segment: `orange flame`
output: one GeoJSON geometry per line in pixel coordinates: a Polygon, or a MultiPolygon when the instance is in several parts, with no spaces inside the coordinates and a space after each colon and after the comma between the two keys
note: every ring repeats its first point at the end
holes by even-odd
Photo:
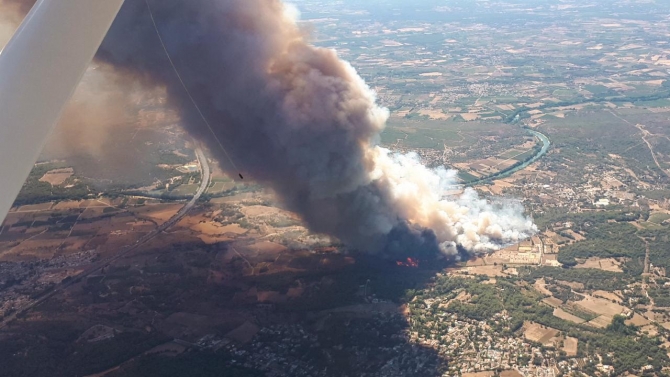
{"type": "Polygon", "coordinates": [[[398,266],[413,267],[415,268],[419,266],[419,262],[417,259],[409,258],[409,257],[404,261],[397,261],[396,263],[398,266]]]}

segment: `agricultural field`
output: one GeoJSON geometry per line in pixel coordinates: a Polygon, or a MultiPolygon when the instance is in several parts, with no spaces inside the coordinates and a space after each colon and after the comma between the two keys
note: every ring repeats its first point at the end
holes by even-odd
{"type": "Polygon", "coordinates": [[[558,335],[559,331],[555,329],[549,328],[539,324],[530,322],[525,324],[524,325],[524,337],[528,340],[545,345],[548,345],[552,343],[552,339],[558,335]]]}
{"type": "Polygon", "coordinates": [[[558,318],[578,324],[580,324],[586,322],[584,319],[571,314],[560,308],[555,308],[553,314],[555,316],[558,318]]]}
{"type": "Polygon", "coordinates": [[[613,258],[597,258],[591,257],[576,265],[575,268],[584,268],[588,269],[591,268],[600,269],[606,271],[619,272],[623,272],[620,262],[613,258]]]}
{"type": "Polygon", "coordinates": [[[62,169],[55,169],[47,172],[38,180],[41,182],[46,182],[51,184],[52,186],[56,186],[64,184],[74,173],[74,170],[71,168],[64,168],[62,169]]]}

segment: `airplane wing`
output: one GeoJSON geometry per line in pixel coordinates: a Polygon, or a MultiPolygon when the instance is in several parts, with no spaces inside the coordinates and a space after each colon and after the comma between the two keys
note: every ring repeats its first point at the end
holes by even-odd
{"type": "Polygon", "coordinates": [[[86,70],[123,3],[123,0],[39,0],[26,17],[14,36],[0,54],[0,224],[5,217],[39,155],[50,133],[86,70]]]}

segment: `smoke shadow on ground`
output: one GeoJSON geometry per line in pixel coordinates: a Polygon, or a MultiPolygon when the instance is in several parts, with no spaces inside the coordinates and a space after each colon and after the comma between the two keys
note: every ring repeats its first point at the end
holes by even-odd
{"type": "MultiPolygon", "coordinates": [[[[391,260],[362,253],[350,255],[355,259],[356,263],[334,270],[322,265],[323,255],[310,256],[311,268],[297,276],[286,273],[276,276],[259,276],[243,278],[244,282],[259,289],[283,291],[273,283],[297,278],[305,289],[299,298],[275,306],[276,311],[297,316],[296,320],[315,336],[318,346],[309,352],[311,365],[329,371],[323,376],[441,376],[448,368],[448,361],[438,355],[435,349],[411,341],[409,318],[406,305],[418,291],[429,287],[437,274],[454,265],[453,261],[429,259],[425,260],[406,258],[391,260]]],[[[459,256],[465,261],[471,256],[463,249],[459,249],[459,256]]],[[[310,265],[309,261],[304,261],[302,265],[310,265]]]]}
{"type": "Polygon", "coordinates": [[[107,377],[148,376],[386,376],[441,376],[448,364],[434,349],[411,342],[404,304],[413,295],[411,291],[427,288],[435,276],[449,266],[446,261],[415,261],[419,267],[408,266],[407,260],[394,261],[369,255],[309,250],[288,250],[277,256],[247,254],[226,242],[209,245],[178,232],[163,235],[150,245],[76,284],[64,295],[56,295],[17,320],[0,334],[0,357],[9,360],[5,370],[9,375],[54,376],[88,375],[119,367],[107,377]],[[114,338],[93,342],[81,341],[82,334],[101,324],[118,330],[114,338]],[[184,352],[172,356],[146,352],[154,347],[173,343],[178,338],[184,352]],[[282,268],[255,269],[268,260],[278,261],[282,268]],[[219,343],[201,343],[208,336],[219,343]],[[248,333],[249,337],[239,337],[240,332],[248,333]]]}
{"type": "MultiPolygon", "coordinates": [[[[442,376],[449,364],[434,349],[411,341],[405,303],[413,292],[429,286],[436,274],[450,265],[446,262],[434,262],[416,267],[404,265],[405,261],[381,260],[373,256],[362,254],[353,256],[356,262],[341,268],[311,268],[307,270],[235,277],[225,284],[228,299],[217,304],[226,307],[249,311],[249,320],[261,328],[270,329],[268,333],[259,332],[249,343],[233,345],[215,352],[207,351],[195,351],[167,361],[170,371],[165,368],[164,358],[149,356],[140,359],[109,376],[115,377],[142,376],[147,375],[176,376],[188,366],[190,375],[209,375],[206,371],[223,371],[231,367],[248,364],[255,365],[253,360],[285,360],[264,371],[267,375],[320,376],[442,376]],[[299,298],[260,303],[258,297],[275,293],[279,295],[297,289],[303,290],[299,298]],[[231,297],[230,287],[235,287],[236,292],[231,297]],[[257,295],[251,298],[250,290],[257,295]]],[[[320,265],[325,256],[317,254],[303,259],[302,265],[320,265]]],[[[260,375],[252,368],[243,369],[223,375],[246,376],[260,375]]],[[[214,288],[209,297],[219,297],[214,288]]]]}

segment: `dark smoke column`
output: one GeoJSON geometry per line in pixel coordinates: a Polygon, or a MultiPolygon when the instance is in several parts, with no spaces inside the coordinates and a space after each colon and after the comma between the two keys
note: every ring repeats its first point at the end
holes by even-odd
{"type": "MultiPolygon", "coordinates": [[[[490,203],[469,189],[457,197],[445,198],[442,194],[456,184],[455,172],[442,169],[431,170],[422,165],[415,154],[399,155],[374,145],[388,118],[388,111],[376,105],[375,96],[349,64],[339,59],[334,51],[309,45],[288,8],[280,0],[149,0],[166,47],[191,94],[240,171],[226,165],[228,159],[196,111],[169,63],[154,28],[145,0],[126,0],[96,58],[110,64],[128,80],[139,80],[149,87],[166,87],[171,106],[178,110],[188,130],[208,145],[232,176],[240,173],[274,189],[286,206],[301,215],[312,231],[329,234],[362,251],[382,254],[393,258],[410,255],[426,258],[442,255],[455,256],[459,248],[482,253],[527,237],[537,230],[518,203],[490,203]]],[[[26,5],[32,0],[3,0],[26,5]]]]}
{"type": "MultiPolygon", "coordinates": [[[[439,246],[430,231],[412,231],[385,197],[385,190],[369,178],[375,164],[371,143],[383,128],[388,113],[376,106],[373,95],[349,65],[338,59],[334,51],[310,46],[279,0],[153,0],[151,5],[159,30],[178,69],[195,100],[242,173],[274,189],[289,208],[299,213],[313,231],[331,234],[356,247],[375,252],[390,250],[436,254],[439,246]]],[[[171,104],[179,109],[189,130],[209,145],[225,167],[226,158],[193,108],[162,50],[144,0],[127,0],[98,54],[98,58],[127,73],[128,77],[167,87],[171,104]]]]}

